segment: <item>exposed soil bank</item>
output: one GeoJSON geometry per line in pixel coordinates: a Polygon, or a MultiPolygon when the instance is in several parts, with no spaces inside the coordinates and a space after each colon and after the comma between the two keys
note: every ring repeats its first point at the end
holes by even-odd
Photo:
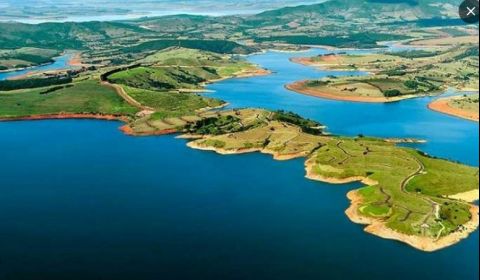
{"type": "Polygon", "coordinates": [[[446,114],[457,117],[474,121],[479,122],[479,112],[471,112],[457,108],[451,107],[448,103],[456,97],[448,97],[450,98],[446,98],[438,99],[429,104],[428,107],[429,109],[446,114]]]}
{"type": "Polygon", "coordinates": [[[286,89],[302,94],[310,96],[328,99],[343,101],[357,102],[370,103],[384,103],[395,102],[407,99],[419,97],[415,95],[406,95],[398,97],[393,97],[389,98],[385,97],[379,97],[357,96],[339,95],[335,93],[331,93],[326,91],[321,91],[314,88],[310,88],[306,85],[307,81],[299,81],[291,84],[285,85],[286,89]]]}

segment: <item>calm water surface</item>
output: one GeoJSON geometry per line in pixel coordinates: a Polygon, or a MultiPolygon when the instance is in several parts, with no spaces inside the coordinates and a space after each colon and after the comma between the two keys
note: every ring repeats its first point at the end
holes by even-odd
{"type": "Polygon", "coordinates": [[[56,70],[68,69],[71,68],[69,64],[69,60],[71,59],[72,55],[73,54],[64,54],[64,55],[54,58],[55,61],[53,63],[34,67],[22,70],[5,72],[0,72],[0,80],[4,80],[27,74],[33,71],[39,71],[37,72],[56,70]]]}
{"type": "MultiPolygon", "coordinates": [[[[423,253],[397,242],[385,240],[364,233],[361,226],[351,223],[343,213],[349,204],[345,194],[360,184],[334,186],[304,179],[303,159],[281,162],[260,154],[226,156],[185,148],[185,141],[171,137],[127,137],[118,132],[119,123],[81,120],[0,123],[0,279],[339,279],[478,279],[479,243],[478,231],[459,244],[435,253],[423,253]]],[[[417,147],[432,154],[478,166],[478,124],[426,110],[430,98],[415,99],[391,104],[365,104],[323,100],[288,92],[282,85],[295,80],[324,76],[328,73],[288,62],[288,57],[302,54],[268,53],[249,57],[254,62],[277,72],[271,76],[225,81],[208,87],[215,92],[209,95],[227,100],[234,107],[255,107],[290,110],[325,123],[332,133],[355,135],[360,133],[377,136],[416,137],[430,141],[417,147]]]]}

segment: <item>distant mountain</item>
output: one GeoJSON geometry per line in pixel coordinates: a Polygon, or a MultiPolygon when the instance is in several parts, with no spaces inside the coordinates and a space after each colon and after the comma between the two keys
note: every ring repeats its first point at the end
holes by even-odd
{"type": "Polygon", "coordinates": [[[148,33],[148,31],[137,26],[129,24],[110,22],[58,23],[44,23],[35,25],[11,22],[5,23],[0,23],[0,48],[9,49],[23,47],[33,47],[59,49],[81,49],[86,48],[90,45],[97,45],[103,43],[110,43],[114,39],[119,40],[123,38],[125,40],[132,40],[140,35],[148,33]]]}
{"type": "Polygon", "coordinates": [[[0,48],[9,49],[24,47],[35,47],[61,50],[68,49],[79,49],[90,50],[92,55],[101,59],[109,55],[122,55],[122,59],[130,59],[128,52],[146,52],[161,48],[179,45],[223,53],[232,53],[247,54],[259,49],[243,46],[245,42],[260,42],[267,44],[274,42],[315,45],[328,45],[340,47],[376,47],[378,41],[409,39],[405,34],[416,28],[438,26],[449,26],[463,24],[458,18],[457,12],[459,0],[331,0],[319,4],[293,6],[268,11],[253,15],[215,17],[196,15],[177,15],[140,19],[121,22],[86,22],[46,23],[35,25],[16,23],[0,23],[0,48]]]}
{"type": "Polygon", "coordinates": [[[382,22],[409,21],[430,18],[449,18],[456,17],[459,1],[457,0],[331,0],[323,3],[311,5],[303,5],[292,7],[287,7],[261,13],[255,16],[254,19],[258,20],[265,20],[264,25],[281,21],[287,22],[291,21],[314,20],[334,20],[340,23],[341,20],[352,23],[357,22],[382,23],[382,22]]]}

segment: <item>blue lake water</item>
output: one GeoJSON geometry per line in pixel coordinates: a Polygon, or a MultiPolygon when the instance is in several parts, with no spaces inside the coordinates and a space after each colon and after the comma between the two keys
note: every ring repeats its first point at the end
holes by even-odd
{"type": "MultiPolygon", "coordinates": [[[[363,227],[350,222],[343,212],[349,206],[346,193],[360,184],[334,186],[304,179],[303,159],[281,162],[272,160],[270,156],[258,154],[225,156],[186,148],[185,141],[172,136],[152,137],[128,137],[117,131],[121,123],[83,120],[44,121],[0,123],[0,279],[299,279],[478,279],[479,245],[478,231],[459,244],[434,253],[421,252],[401,243],[382,239],[363,232],[363,227]]],[[[326,72],[290,63],[287,57],[306,54],[273,53],[251,56],[250,60],[276,72],[269,76],[225,81],[209,86],[210,96],[224,99],[234,107],[256,107],[291,110],[324,123],[332,133],[355,135],[359,134],[395,137],[417,137],[430,141],[417,147],[432,154],[478,166],[478,124],[430,111],[425,107],[432,98],[421,98],[389,104],[366,104],[324,100],[289,92],[282,87],[288,81],[325,76],[326,72]]]]}
{"type": "Polygon", "coordinates": [[[64,54],[64,55],[54,58],[55,61],[52,63],[34,67],[29,68],[21,70],[15,71],[4,72],[0,72],[0,80],[4,80],[27,74],[33,71],[38,71],[38,72],[55,70],[59,70],[66,69],[70,68],[69,64],[69,60],[71,59],[72,54],[64,54]]]}

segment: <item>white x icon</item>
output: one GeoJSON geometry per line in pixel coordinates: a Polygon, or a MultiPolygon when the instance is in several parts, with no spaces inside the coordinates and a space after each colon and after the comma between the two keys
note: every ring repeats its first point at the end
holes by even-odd
{"type": "Polygon", "coordinates": [[[467,7],[468,12],[467,15],[468,16],[472,15],[475,16],[477,15],[475,13],[476,7],[470,8],[471,7],[467,7]]]}

